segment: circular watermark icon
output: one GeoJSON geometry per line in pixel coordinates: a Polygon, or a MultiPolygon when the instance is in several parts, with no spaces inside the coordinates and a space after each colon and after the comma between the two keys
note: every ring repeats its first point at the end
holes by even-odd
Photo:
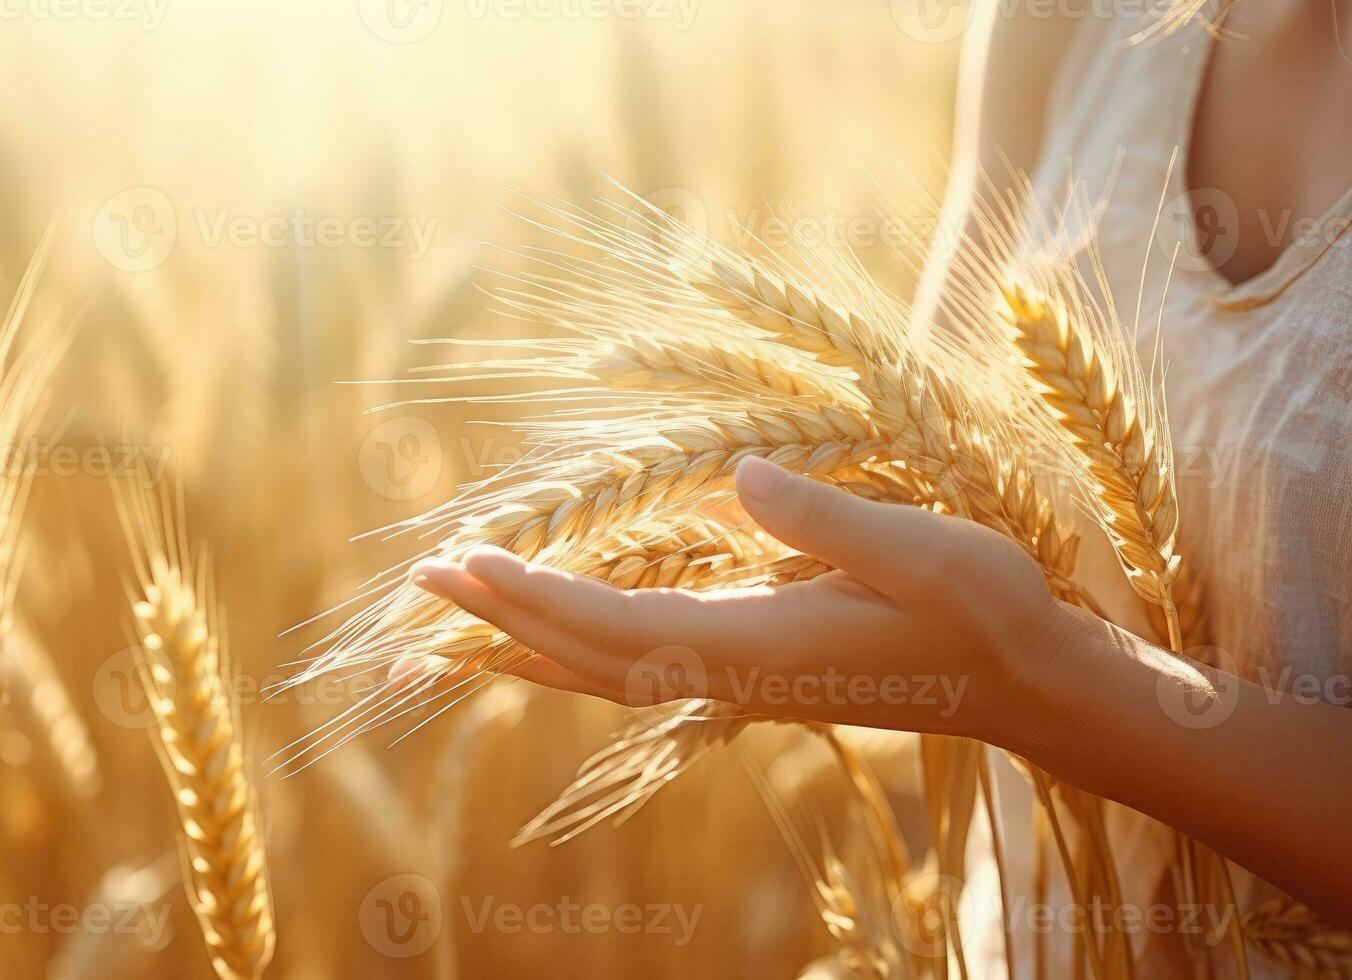
{"type": "Polygon", "coordinates": [[[633,707],[639,720],[650,725],[658,725],[672,716],[670,708],[663,707],[667,702],[686,699],[700,699],[709,697],[706,667],[702,659],[694,650],[683,646],[673,645],[657,648],[645,654],[633,663],[626,674],[624,685],[625,702],[633,707]]]}
{"type": "Polygon", "coordinates": [[[689,187],[669,186],[643,194],[641,202],[634,202],[625,217],[624,226],[626,232],[659,244],[667,232],[667,224],[672,223],[684,226],[693,234],[681,236],[692,244],[706,240],[710,232],[710,213],[706,201],[689,187]]]}
{"type": "Polygon", "coordinates": [[[890,7],[893,20],[906,36],[920,43],[937,44],[950,42],[961,36],[971,23],[975,6],[973,0],[890,0],[890,7]]]}
{"type": "Polygon", "coordinates": [[[1202,272],[1222,267],[1233,257],[1238,247],[1240,232],[1239,214],[1234,199],[1222,190],[1215,188],[1203,188],[1179,193],[1166,202],[1160,225],[1161,232],[1156,238],[1157,247],[1183,271],[1202,272]]]}
{"type": "Polygon", "coordinates": [[[361,903],[358,914],[360,929],[368,944],[379,953],[393,958],[410,958],[426,952],[438,940],[443,924],[443,907],[440,893],[432,880],[417,874],[401,874],[384,879],[367,892],[361,903]]]}
{"type": "Polygon", "coordinates": [[[436,29],[444,12],[444,0],[356,0],[359,14],[366,28],[380,40],[395,44],[408,44],[424,39],[436,29]]]}
{"type": "Polygon", "coordinates": [[[384,421],[366,436],[358,450],[358,465],[364,480],[371,489],[387,499],[403,501],[416,499],[430,492],[439,481],[443,466],[443,446],[435,427],[427,420],[414,416],[401,416],[384,421]]]}
{"type": "Polygon", "coordinates": [[[925,959],[943,955],[955,942],[954,932],[962,922],[974,922],[975,902],[970,890],[964,889],[962,881],[957,877],[930,871],[919,874],[904,883],[897,916],[903,945],[914,956],[925,959]]]}
{"type": "Polygon", "coordinates": [[[1187,656],[1215,667],[1217,673],[1203,676],[1201,682],[1179,677],[1171,672],[1162,672],[1157,679],[1156,690],[1157,699],[1166,716],[1177,725],[1194,730],[1203,730],[1216,727],[1230,718],[1238,704],[1241,682],[1237,674],[1237,662],[1229,652],[1219,647],[1201,647],[1189,650],[1187,656]]]}
{"type": "Polygon", "coordinates": [[[91,223],[91,237],[96,250],[112,266],[124,272],[145,272],[162,265],[173,251],[177,236],[177,220],[174,207],[168,196],[158,188],[144,186],[126,189],[107,199],[96,212],[91,223]]]}
{"type": "MultiPolygon", "coordinates": [[[[146,729],[155,723],[156,717],[139,672],[138,659],[141,654],[139,647],[129,647],[115,653],[103,661],[94,673],[92,683],[92,693],[94,701],[101,714],[115,725],[128,730],[146,729]]],[[[165,684],[174,684],[173,677],[166,677],[165,684]]]]}

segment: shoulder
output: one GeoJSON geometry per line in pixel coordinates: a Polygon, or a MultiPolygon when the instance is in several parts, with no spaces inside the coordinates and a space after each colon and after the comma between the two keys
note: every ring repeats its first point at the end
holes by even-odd
{"type": "Polygon", "coordinates": [[[1031,171],[1048,128],[1061,118],[1064,107],[1081,99],[1083,89],[1114,73],[1147,70],[1154,56],[1181,43],[1173,37],[1141,39],[1161,19],[1155,4],[1105,4],[1100,0],[976,0],[964,48],[959,87],[959,113],[967,117],[968,136],[981,132],[967,147],[988,174],[1003,173],[1006,158],[1020,171],[1031,171]]]}

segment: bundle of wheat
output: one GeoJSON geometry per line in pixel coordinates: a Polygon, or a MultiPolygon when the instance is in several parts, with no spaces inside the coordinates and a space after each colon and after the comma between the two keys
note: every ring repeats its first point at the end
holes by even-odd
{"type": "MultiPolygon", "coordinates": [[[[507,312],[546,320],[569,331],[565,339],[513,342],[510,356],[432,369],[431,381],[461,385],[506,380],[526,389],[510,395],[435,395],[417,401],[513,400],[550,409],[522,429],[530,450],[520,462],[467,487],[456,499],[391,530],[439,540],[427,554],[456,559],[476,545],[493,544],[532,560],[638,587],[654,584],[713,589],[809,577],[827,570],[814,560],[789,554],[750,528],[730,489],[737,462],[751,454],[874,499],[968,517],[1009,537],[1040,565],[1055,596],[1101,610],[1074,580],[1078,539],[1067,494],[1072,492],[1111,541],[1132,589],[1160,611],[1173,650],[1201,626],[1200,609],[1180,610],[1176,592],[1199,593],[1176,550],[1179,513],[1173,482],[1172,449],[1157,377],[1145,374],[1106,296],[1095,300],[1072,260],[1012,268],[1021,241],[996,207],[983,214],[993,251],[967,250],[954,264],[959,284],[944,309],[952,331],[933,330],[880,288],[848,254],[800,252],[796,262],[729,251],[640,203],[595,213],[548,207],[565,248],[519,254],[530,263],[495,292],[507,312]]],[[[382,690],[291,754],[290,763],[447,694],[450,705],[532,655],[503,634],[403,581],[403,566],[370,583],[374,601],[332,633],[296,683],[336,670],[384,670],[410,658],[438,665],[411,688],[399,670],[382,690]]],[[[639,722],[584,765],[575,782],[516,838],[567,840],[607,819],[624,820],[697,760],[757,720],[735,705],[695,700],[639,722]]],[[[922,736],[926,796],[932,823],[931,862],[940,881],[962,883],[967,836],[982,798],[1000,843],[984,746],[964,740],[922,736]]],[[[1070,887],[1084,908],[1095,898],[1116,906],[1122,894],[1100,802],[1026,766],[1070,887]]],[[[1224,861],[1180,837],[1185,893],[1233,904],[1224,861]]],[[[1127,937],[1112,931],[1077,941],[1079,956],[1099,980],[1132,974],[1127,937]]],[[[963,955],[958,931],[944,916],[934,970],[963,955]]],[[[900,845],[879,850],[901,888],[900,845]]],[[[843,752],[839,759],[863,791],[868,783],[843,752]]],[[[1241,974],[1246,970],[1242,939],[1230,929],[1241,974]]],[[[949,893],[919,903],[955,904],[949,893]]]]}

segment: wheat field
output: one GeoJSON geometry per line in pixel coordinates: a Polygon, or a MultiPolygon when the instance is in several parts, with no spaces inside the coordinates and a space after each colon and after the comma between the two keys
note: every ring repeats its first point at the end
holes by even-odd
{"type": "MultiPolygon", "coordinates": [[[[630,717],[629,711],[514,684],[490,690],[433,719],[434,706],[277,774],[288,748],[366,693],[362,675],[279,687],[335,619],[301,625],[351,598],[372,575],[409,557],[407,540],[364,533],[399,524],[520,458],[519,402],[424,404],[450,393],[437,368],[450,354],[412,341],[532,338],[543,329],[495,301],[484,287],[523,274],[548,235],[529,220],[542,201],[590,202],[613,193],[612,178],[721,242],[775,244],[784,232],[770,218],[786,205],[848,243],[887,288],[905,296],[913,277],[892,252],[933,229],[877,226],[871,170],[893,168],[934,193],[949,139],[956,44],[917,44],[883,3],[756,3],[641,5],[645,17],[520,14],[510,5],[439,5],[436,24],[397,28],[373,4],[83,5],[70,17],[33,4],[4,24],[2,54],[0,291],[7,301],[50,236],[21,335],[59,353],[34,430],[11,435],[9,476],[33,467],[16,553],[0,710],[0,975],[27,978],[251,975],[300,978],[519,975],[792,976],[833,947],[820,913],[849,889],[819,895],[803,877],[804,840],[784,839],[796,803],[766,806],[787,778],[810,797],[839,854],[813,854],[839,883],[865,840],[844,804],[863,786],[887,798],[910,842],[927,841],[915,739],[862,735],[850,749],[776,725],[748,728],[733,750],[713,752],[629,822],[600,825],[562,847],[510,843],[630,717]],[[199,605],[219,686],[207,753],[188,765],[173,724],[143,692],[143,653],[166,584],[199,605]],[[125,534],[126,515],[182,494],[185,579],[146,559],[144,533],[125,534]],[[182,865],[181,827],[203,827],[194,779],[233,843],[182,865]],[[841,777],[837,752],[868,757],[880,784],[841,777]],[[247,771],[257,799],[245,806],[229,771],[247,771]],[[632,930],[618,916],[629,909],[665,926],[632,930]]],[[[465,363],[495,355],[472,344],[451,353],[465,363]]]]}

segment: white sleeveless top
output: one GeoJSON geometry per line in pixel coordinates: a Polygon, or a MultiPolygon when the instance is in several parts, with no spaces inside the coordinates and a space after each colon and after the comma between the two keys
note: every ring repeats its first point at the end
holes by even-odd
{"type": "MultiPolygon", "coordinates": [[[[1352,190],[1266,272],[1235,287],[1214,270],[1234,241],[1234,206],[1223,193],[1201,189],[1194,193],[1203,220],[1193,221],[1184,178],[1194,110],[1211,49],[1216,42],[1199,23],[1161,40],[1135,44],[1128,39],[1146,24],[1140,17],[1086,16],[1077,30],[1053,85],[1042,152],[1032,180],[1040,202],[1065,203],[1068,180],[1107,202],[1097,234],[1114,298],[1125,322],[1132,322],[1148,249],[1150,262],[1140,320],[1141,350],[1149,357],[1161,308],[1168,410],[1175,443],[1182,516],[1179,547],[1203,576],[1211,639],[1244,675],[1277,683],[1283,667],[1343,705],[1352,695],[1344,680],[1352,668],[1352,233],[1352,190]],[[1150,237],[1163,194],[1167,201],[1153,246],[1150,237]],[[1166,294],[1165,286],[1176,244],[1180,246],[1166,294]]],[[[1152,903],[1173,847],[1158,825],[1122,808],[1115,808],[1113,830],[1129,902],[1152,903]]],[[[1090,588],[1121,591],[1118,567],[1105,548],[1087,554],[1081,563],[1090,588]]],[[[1266,886],[1235,868],[1241,913],[1268,897],[1266,886]]],[[[1143,977],[1176,976],[1171,954],[1151,939],[1143,977]]],[[[1051,935],[1052,976],[1067,976],[1068,937],[1051,935]]],[[[992,977],[1002,975],[998,939],[982,951],[992,977]]],[[[1031,975],[1030,938],[1019,938],[1022,975],[1031,975]]],[[[1255,977],[1286,975],[1251,958],[1255,977]]],[[[1262,145],[1235,149],[1261,155],[1262,145]]]]}

